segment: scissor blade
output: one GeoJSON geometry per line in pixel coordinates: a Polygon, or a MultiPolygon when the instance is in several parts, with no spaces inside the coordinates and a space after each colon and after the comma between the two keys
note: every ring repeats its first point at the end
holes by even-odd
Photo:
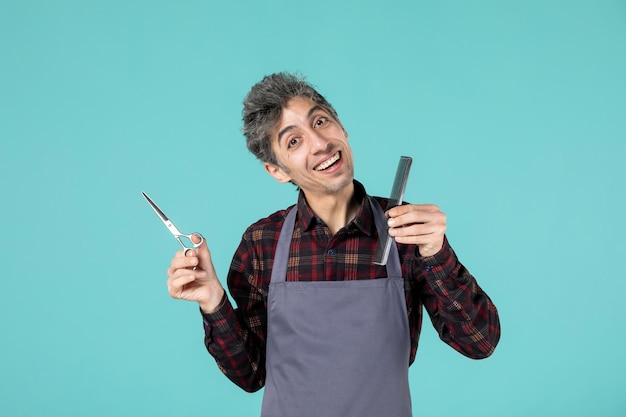
{"type": "Polygon", "coordinates": [[[159,207],[150,199],[148,195],[142,192],[143,195],[153,209],[173,236],[176,238],[183,248],[188,249],[185,245],[180,239],[183,237],[187,237],[187,235],[182,234],[176,227],[167,217],[159,207]]]}
{"type": "Polygon", "coordinates": [[[169,220],[168,218],[158,206],[152,200],[146,193],[142,192],[143,195],[153,209],[163,222],[167,224],[169,220]]]}

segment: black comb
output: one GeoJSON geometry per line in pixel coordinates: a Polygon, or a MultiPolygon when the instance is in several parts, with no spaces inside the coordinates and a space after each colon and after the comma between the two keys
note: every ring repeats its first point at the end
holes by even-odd
{"type": "MultiPolygon", "coordinates": [[[[388,209],[402,204],[404,194],[412,161],[412,158],[407,156],[401,156],[396,173],[387,208],[388,209]]],[[[386,265],[393,239],[388,233],[388,228],[384,226],[383,230],[378,230],[379,236],[377,247],[374,260],[374,263],[380,265],[386,265]]]]}

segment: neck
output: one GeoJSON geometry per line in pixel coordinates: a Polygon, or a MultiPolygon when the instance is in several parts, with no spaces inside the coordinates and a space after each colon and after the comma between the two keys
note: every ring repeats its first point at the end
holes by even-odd
{"type": "Polygon", "coordinates": [[[308,204],[313,211],[330,229],[333,234],[337,233],[340,229],[344,227],[355,217],[359,207],[359,203],[356,199],[354,189],[353,183],[346,187],[339,192],[331,194],[317,195],[309,195],[305,194],[308,204]]]}

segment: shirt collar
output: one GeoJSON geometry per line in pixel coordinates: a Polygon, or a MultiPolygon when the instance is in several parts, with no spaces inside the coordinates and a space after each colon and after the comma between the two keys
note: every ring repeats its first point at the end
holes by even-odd
{"type": "MultiPolygon", "coordinates": [[[[355,227],[364,233],[371,236],[374,232],[375,226],[372,210],[364,187],[359,181],[353,180],[356,199],[360,202],[360,206],[354,219],[347,225],[348,229],[355,227]]],[[[315,227],[315,225],[322,222],[315,214],[308,204],[302,190],[300,190],[298,200],[298,210],[297,221],[301,229],[306,231],[315,227]]]]}

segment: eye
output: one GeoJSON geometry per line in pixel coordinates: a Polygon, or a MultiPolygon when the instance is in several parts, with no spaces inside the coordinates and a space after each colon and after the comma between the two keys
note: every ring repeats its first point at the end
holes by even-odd
{"type": "Polygon", "coordinates": [[[291,137],[287,142],[287,147],[290,148],[291,148],[295,146],[299,143],[300,139],[299,137],[291,137]]]}
{"type": "Polygon", "coordinates": [[[328,118],[324,116],[320,116],[322,117],[317,118],[314,123],[314,126],[317,127],[321,126],[327,123],[328,122],[328,118]]]}

